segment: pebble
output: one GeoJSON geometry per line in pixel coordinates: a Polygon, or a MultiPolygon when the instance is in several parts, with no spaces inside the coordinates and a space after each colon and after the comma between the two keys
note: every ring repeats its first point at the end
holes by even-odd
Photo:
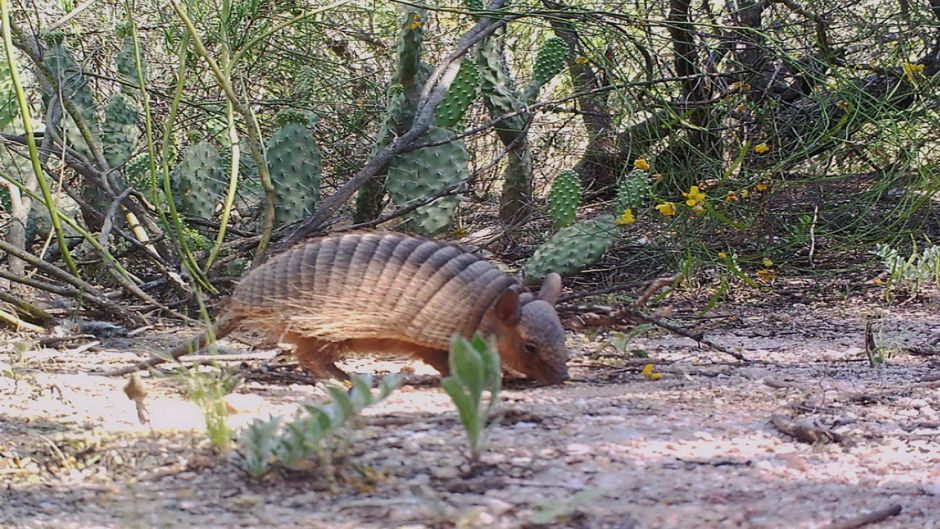
{"type": "Polygon", "coordinates": [[[434,468],[431,470],[433,476],[439,479],[451,479],[455,478],[459,476],[459,467],[448,465],[438,467],[434,468]]]}

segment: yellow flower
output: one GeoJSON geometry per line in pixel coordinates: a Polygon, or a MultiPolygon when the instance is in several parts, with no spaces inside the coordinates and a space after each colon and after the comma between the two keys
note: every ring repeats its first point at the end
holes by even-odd
{"type": "Polygon", "coordinates": [[[677,211],[675,203],[671,202],[664,202],[654,207],[663,215],[668,217],[676,215],[677,211]]]}
{"type": "Polygon", "coordinates": [[[729,191],[724,199],[728,202],[735,202],[739,201],[739,198],[737,193],[733,191],[729,191]]]}
{"type": "Polygon", "coordinates": [[[408,30],[415,31],[422,27],[422,21],[420,15],[414,14],[412,19],[408,26],[408,30]]]}
{"type": "Polygon", "coordinates": [[[756,272],[758,279],[762,281],[767,283],[772,282],[775,278],[775,271],[768,269],[761,269],[756,272]]]}
{"type": "Polygon", "coordinates": [[[644,171],[649,171],[651,167],[647,160],[642,158],[634,160],[634,168],[644,171]]]}
{"type": "Polygon", "coordinates": [[[749,84],[745,82],[740,81],[732,82],[729,86],[730,90],[741,91],[748,90],[751,88],[749,84]]]}
{"type": "Polygon", "coordinates": [[[881,285],[884,283],[883,279],[879,278],[876,278],[871,281],[873,285],[881,285]]]}
{"type": "Polygon", "coordinates": [[[769,145],[766,143],[760,143],[754,147],[754,152],[758,154],[763,154],[769,151],[770,149],[769,145]]]}
{"type": "Polygon", "coordinates": [[[624,211],[622,215],[615,220],[615,224],[625,226],[633,224],[636,220],[631,208],[629,208],[624,211]]]}
{"type": "Polygon", "coordinates": [[[644,366],[641,372],[642,376],[643,376],[651,380],[657,380],[664,376],[660,373],[654,373],[654,364],[650,363],[644,366]]]}
{"type": "Polygon", "coordinates": [[[918,64],[906,63],[902,65],[905,76],[909,82],[913,82],[916,74],[922,74],[925,69],[925,64],[918,64]]]}
{"type": "Polygon", "coordinates": [[[755,190],[759,192],[765,192],[769,189],[769,185],[763,182],[759,183],[755,185],[755,190]]]}
{"type": "Polygon", "coordinates": [[[703,205],[699,204],[697,204],[691,208],[692,212],[696,214],[697,215],[701,215],[705,213],[705,209],[703,205]]]}
{"type": "Polygon", "coordinates": [[[584,65],[589,63],[590,61],[587,57],[583,56],[578,56],[575,60],[576,63],[580,65],[584,65]]]}
{"type": "Polygon", "coordinates": [[[750,194],[750,191],[746,189],[745,189],[740,192],[740,197],[744,199],[745,199],[749,198],[750,194]]]}
{"type": "Polygon", "coordinates": [[[718,252],[718,255],[719,259],[723,260],[727,260],[729,256],[728,255],[727,253],[722,251],[723,252],[718,252]]]}
{"type": "Polygon", "coordinates": [[[836,104],[837,108],[841,110],[848,110],[851,106],[849,102],[845,100],[838,100],[836,104]]]}
{"type": "Polygon", "coordinates": [[[739,104],[735,109],[736,112],[741,113],[745,113],[749,110],[746,104],[739,104]]]}
{"type": "Polygon", "coordinates": [[[454,232],[454,236],[457,238],[462,238],[466,236],[468,232],[467,228],[461,227],[457,227],[454,232]]]}
{"type": "Polygon", "coordinates": [[[762,259],[762,263],[765,268],[771,268],[774,264],[772,260],[766,257],[762,259]]]}
{"type": "Polygon", "coordinates": [[[694,208],[696,206],[704,202],[706,198],[706,195],[700,191],[699,186],[695,185],[692,185],[688,193],[682,193],[686,200],[687,205],[694,208]]]}

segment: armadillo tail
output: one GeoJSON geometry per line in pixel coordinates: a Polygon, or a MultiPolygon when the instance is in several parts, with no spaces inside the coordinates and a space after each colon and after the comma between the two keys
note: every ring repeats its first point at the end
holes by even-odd
{"type": "Polygon", "coordinates": [[[176,347],[167,353],[154,356],[131,366],[117,369],[103,373],[107,376],[119,376],[131,373],[161,364],[168,361],[174,361],[185,355],[197,353],[218,339],[230,334],[237,326],[237,321],[226,318],[218,321],[208,330],[176,347]]]}

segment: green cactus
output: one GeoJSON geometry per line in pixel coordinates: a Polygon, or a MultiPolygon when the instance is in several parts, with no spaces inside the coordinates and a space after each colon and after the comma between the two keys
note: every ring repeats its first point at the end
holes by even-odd
{"type": "MultiPolygon", "coordinates": [[[[124,94],[129,97],[135,97],[139,94],[136,57],[133,38],[125,36],[124,45],[122,49],[115,58],[115,64],[120,78],[127,84],[122,84],[121,89],[124,94]]],[[[144,63],[143,51],[141,49],[144,78],[146,81],[147,75],[146,61],[144,63]]]]}
{"type": "Polygon", "coordinates": [[[138,127],[139,119],[137,109],[127,102],[126,98],[120,94],[116,94],[109,101],[105,109],[105,114],[101,129],[102,149],[106,160],[111,168],[118,167],[128,161],[133,153],[141,132],[138,127]]]}
{"type": "MultiPolygon", "coordinates": [[[[440,145],[423,148],[395,156],[388,167],[386,186],[393,201],[399,207],[405,207],[412,201],[425,199],[434,195],[449,186],[465,180],[468,176],[469,155],[463,141],[454,141],[440,145]]],[[[419,208],[411,215],[413,230],[433,236],[448,227],[456,210],[459,199],[455,196],[446,196],[419,208]]],[[[430,128],[426,134],[417,139],[417,143],[427,143],[447,140],[453,135],[450,131],[440,128],[430,128]]]]}
{"type": "Polygon", "coordinates": [[[628,209],[636,210],[641,206],[643,201],[649,194],[650,187],[648,174],[644,171],[640,170],[633,170],[622,178],[618,186],[616,201],[617,214],[621,213],[628,209]]]}
{"type": "Polygon", "coordinates": [[[172,175],[173,192],[178,211],[206,219],[212,218],[226,184],[224,163],[216,148],[210,143],[203,141],[190,146],[174,169],[172,175]]]}
{"type": "Polygon", "coordinates": [[[561,72],[565,64],[568,52],[567,46],[564,41],[559,38],[553,37],[546,41],[539,50],[533,70],[532,79],[526,90],[524,98],[527,104],[534,102],[541,88],[559,73],[561,72]]]}
{"type": "MultiPolygon", "coordinates": [[[[56,79],[62,94],[71,101],[95,137],[99,137],[99,127],[96,107],[91,90],[79,64],[75,60],[71,53],[60,42],[48,48],[44,57],[44,64],[56,79]]],[[[89,158],[90,152],[71,115],[64,115],[61,124],[64,134],[64,139],[79,152],[89,158]]]]}
{"type": "Polygon", "coordinates": [[[583,268],[597,261],[607,250],[617,236],[617,230],[610,215],[603,215],[592,220],[563,228],[541,245],[523,267],[523,272],[527,280],[537,280],[552,272],[557,272],[562,274],[578,272],[583,268]]]}
{"type": "Polygon", "coordinates": [[[556,177],[548,197],[548,210],[558,227],[567,227],[574,221],[577,208],[580,203],[582,189],[578,173],[570,169],[559,173],[556,177]]]}
{"type": "Polygon", "coordinates": [[[320,198],[321,160],[319,148],[310,130],[297,123],[288,123],[276,131],[269,141],[266,148],[271,180],[275,188],[275,226],[282,226],[299,220],[313,213],[320,198]]]}
{"type": "Polygon", "coordinates": [[[553,38],[547,41],[538,54],[533,79],[524,94],[520,94],[514,83],[511,73],[503,55],[505,32],[502,28],[480,42],[477,49],[477,63],[481,80],[481,89],[487,109],[494,118],[514,113],[512,117],[502,119],[495,127],[498,137],[507,148],[511,146],[507,165],[503,174],[504,187],[500,200],[500,218],[507,222],[514,222],[528,215],[532,194],[532,168],[531,155],[525,137],[528,123],[531,117],[530,112],[519,112],[534,101],[543,85],[561,70],[567,53],[563,41],[553,38]]]}
{"type": "Polygon", "coordinates": [[[401,29],[398,41],[397,51],[398,55],[398,69],[395,77],[400,80],[415,78],[419,72],[421,60],[421,50],[424,37],[424,29],[427,19],[427,10],[421,7],[403,6],[401,20],[401,29]]]}
{"type": "Polygon", "coordinates": [[[438,127],[453,128],[461,123],[467,110],[477,96],[480,83],[480,77],[478,69],[475,63],[469,60],[465,60],[461,64],[460,68],[447,94],[436,111],[436,123],[438,127]]]}
{"type": "Polygon", "coordinates": [[[124,167],[125,178],[129,185],[142,192],[148,192],[151,188],[150,156],[147,154],[141,154],[129,160],[124,167]]]}

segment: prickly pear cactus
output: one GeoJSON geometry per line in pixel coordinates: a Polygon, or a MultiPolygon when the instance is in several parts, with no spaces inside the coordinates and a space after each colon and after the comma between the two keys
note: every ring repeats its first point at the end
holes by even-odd
{"type": "Polygon", "coordinates": [[[320,198],[321,166],[321,158],[319,148],[309,129],[297,123],[289,123],[276,131],[269,141],[266,149],[271,179],[275,189],[275,226],[282,226],[301,219],[313,213],[320,198]]]}
{"type": "Polygon", "coordinates": [[[182,158],[173,170],[172,179],[174,197],[178,211],[205,219],[212,218],[226,183],[224,163],[216,148],[208,142],[203,141],[195,144],[188,148],[182,158]]]}
{"type": "MultiPolygon", "coordinates": [[[[122,84],[121,89],[123,93],[129,97],[136,97],[139,93],[137,88],[138,84],[138,71],[134,46],[132,37],[126,37],[124,40],[124,45],[121,51],[115,58],[115,62],[118,72],[124,81],[131,86],[122,84]]],[[[146,63],[144,60],[143,50],[141,50],[141,55],[144,77],[145,81],[147,77],[146,63]]]]}
{"type": "Polygon", "coordinates": [[[618,186],[616,202],[617,213],[621,213],[628,209],[636,210],[641,206],[643,201],[649,194],[649,177],[645,171],[637,170],[633,170],[622,178],[618,186]]]}
{"type": "Polygon", "coordinates": [[[568,52],[567,46],[564,41],[556,37],[547,40],[538,51],[531,82],[527,88],[525,98],[527,102],[533,101],[541,88],[559,73],[561,72],[565,64],[568,52]]]}
{"type": "MultiPolygon", "coordinates": [[[[445,188],[466,179],[469,173],[468,169],[469,155],[462,141],[455,141],[441,145],[423,148],[393,157],[387,172],[386,188],[397,207],[404,207],[413,201],[428,198],[438,193],[445,188]]],[[[413,229],[418,232],[430,235],[439,233],[449,226],[457,207],[458,201],[457,196],[446,196],[438,199],[414,211],[411,216],[413,229]]],[[[426,143],[446,140],[453,135],[450,131],[440,128],[430,128],[426,134],[417,139],[417,143],[426,143]]]]}
{"type": "Polygon", "coordinates": [[[395,77],[400,80],[414,79],[419,74],[421,53],[424,34],[424,28],[427,18],[427,10],[420,7],[404,6],[401,11],[401,30],[398,41],[398,69],[395,77]]]}
{"type": "Polygon", "coordinates": [[[593,220],[573,225],[562,229],[541,245],[523,267],[523,272],[527,280],[537,280],[552,272],[564,273],[574,273],[595,262],[605,253],[618,234],[612,216],[604,215],[593,220]]]}
{"type": "Polygon", "coordinates": [[[136,108],[129,103],[123,95],[117,93],[109,101],[105,109],[104,118],[101,129],[101,135],[102,149],[106,160],[111,168],[115,168],[127,162],[134,151],[135,147],[140,136],[140,131],[138,126],[139,118],[136,108]]]}
{"type": "Polygon", "coordinates": [[[477,65],[468,59],[461,63],[460,68],[447,94],[436,111],[436,123],[438,127],[453,128],[461,123],[467,110],[477,96],[480,83],[480,77],[477,65]]]}
{"type": "MultiPolygon", "coordinates": [[[[99,136],[99,127],[97,114],[92,92],[79,64],[75,60],[71,53],[60,42],[47,49],[43,62],[55,78],[64,96],[71,101],[96,138],[99,136]]],[[[62,120],[62,125],[66,141],[82,154],[88,156],[90,152],[71,115],[65,114],[62,120]]]]}
{"type": "Polygon", "coordinates": [[[574,221],[577,208],[580,203],[582,189],[578,173],[570,169],[559,173],[556,177],[548,196],[548,210],[558,227],[567,227],[574,221]]]}

